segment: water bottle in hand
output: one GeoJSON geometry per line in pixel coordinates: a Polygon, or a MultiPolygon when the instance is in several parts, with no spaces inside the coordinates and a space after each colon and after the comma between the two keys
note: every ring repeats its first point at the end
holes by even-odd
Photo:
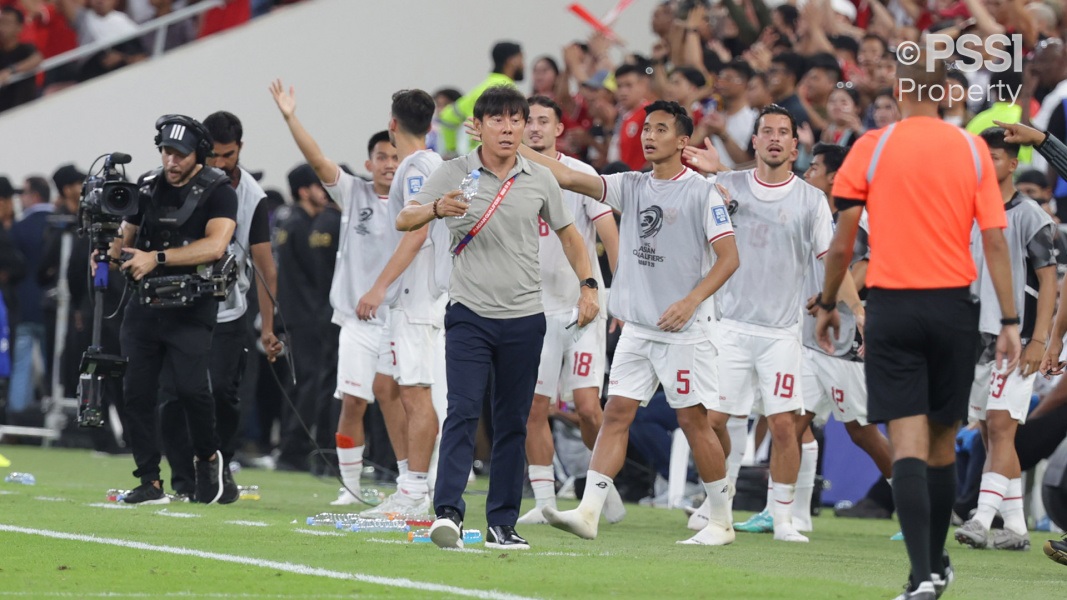
{"type": "MultiPolygon", "coordinates": [[[[472,200],[477,193],[479,188],[480,178],[480,172],[476,169],[470,172],[462,181],[459,188],[465,201],[469,206],[472,200]]],[[[466,212],[462,215],[454,217],[461,218],[466,217],[466,212]]]]}

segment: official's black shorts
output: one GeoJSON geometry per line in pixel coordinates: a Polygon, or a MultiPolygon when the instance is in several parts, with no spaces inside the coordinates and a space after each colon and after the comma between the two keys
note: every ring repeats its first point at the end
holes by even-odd
{"type": "Polygon", "coordinates": [[[865,362],[868,393],[868,421],[876,423],[917,415],[927,415],[933,420],[946,426],[966,418],[970,388],[973,380],[978,343],[979,308],[967,288],[920,290],[892,290],[876,288],[870,290],[867,301],[865,333],[865,362]]]}

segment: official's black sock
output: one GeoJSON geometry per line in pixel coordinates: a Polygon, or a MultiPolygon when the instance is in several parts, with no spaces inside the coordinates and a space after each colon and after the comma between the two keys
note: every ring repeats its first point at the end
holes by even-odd
{"type": "Polygon", "coordinates": [[[927,463],[917,458],[905,458],[894,462],[892,487],[899,521],[911,565],[911,582],[913,587],[924,581],[931,580],[930,537],[930,513],[931,509],[927,477],[927,463]]]}
{"type": "Polygon", "coordinates": [[[880,506],[891,512],[895,511],[895,506],[892,489],[888,481],[881,477],[876,481],[870,488],[866,496],[880,506]]]}
{"type": "Polygon", "coordinates": [[[951,519],[951,513],[954,503],[956,491],[956,473],[954,465],[950,465],[943,467],[927,467],[927,480],[930,502],[930,555],[932,572],[942,575],[943,568],[942,555],[951,519]]]}

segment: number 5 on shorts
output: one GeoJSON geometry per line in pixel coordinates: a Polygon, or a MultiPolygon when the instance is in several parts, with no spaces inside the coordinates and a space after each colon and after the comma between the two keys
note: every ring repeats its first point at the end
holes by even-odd
{"type": "Polygon", "coordinates": [[[680,386],[676,388],[676,393],[683,395],[688,395],[690,392],[690,378],[689,380],[690,370],[678,370],[677,375],[677,383],[680,386]]]}

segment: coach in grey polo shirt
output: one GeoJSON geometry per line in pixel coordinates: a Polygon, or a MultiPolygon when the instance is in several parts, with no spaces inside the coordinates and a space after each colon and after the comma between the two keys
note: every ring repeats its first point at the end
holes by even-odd
{"type": "Polygon", "coordinates": [[[599,311],[596,286],[581,235],[573,226],[573,217],[562,203],[559,186],[548,170],[517,155],[529,111],[527,100],[512,87],[491,87],[484,92],[474,106],[475,127],[480,131],[482,145],[466,156],[446,162],[433,173],[413,201],[397,216],[397,229],[414,230],[439,217],[449,228],[454,259],[450,283],[450,303],[445,318],[448,407],[442,433],[434,506],[438,517],[431,530],[431,538],[440,547],[459,547],[465,504],[462,498],[473,461],[474,435],[492,373],[493,450],[486,510],[488,529],[485,540],[488,548],[526,549],[529,544],[515,532],[524,475],[526,423],[533,394],[545,329],[539,265],[539,219],[543,219],[559,237],[577,278],[582,282],[578,327],[592,321],[599,311]],[[476,168],[480,174],[479,190],[468,207],[457,188],[466,175],[476,168]],[[486,221],[483,217],[501,195],[497,208],[486,221]],[[465,240],[483,219],[483,225],[472,239],[465,240]]]}

